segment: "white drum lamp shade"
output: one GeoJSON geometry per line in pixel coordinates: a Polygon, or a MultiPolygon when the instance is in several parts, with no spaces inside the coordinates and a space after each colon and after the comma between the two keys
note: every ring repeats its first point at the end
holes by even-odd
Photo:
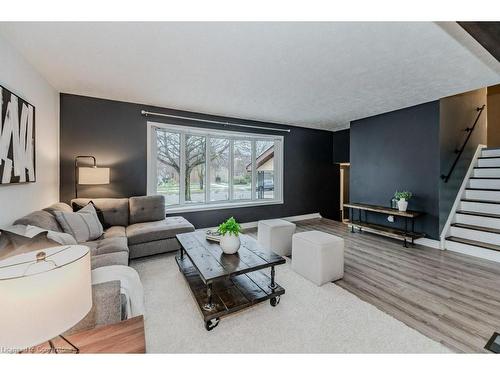
{"type": "Polygon", "coordinates": [[[5,351],[18,351],[42,343],[55,337],[69,329],[85,317],[92,307],[91,275],[90,266],[90,251],[86,246],[61,246],[23,254],[6,259],[0,262],[0,347],[5,351]]]}
{"type": "Polygon", "coordinates": [[[109,184],[110,180],[110,168],[90,167],[78,167],[78,184],[83,185],[92,185],[105,184],[109,184]]]}

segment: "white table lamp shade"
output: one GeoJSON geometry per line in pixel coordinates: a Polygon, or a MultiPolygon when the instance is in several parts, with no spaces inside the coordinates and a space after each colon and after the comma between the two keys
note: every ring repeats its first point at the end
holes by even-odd
{"type": "Polygon", "coordinates": [[[0,349],[14,351],[40,344],[59,335],[75,325],[89,312],[92,306],[91,276],[90,265],[90,252],[86,246],[61,246],[43,250],[46,254],[46,261],[36,262],[36,254],[41,251],[32,252],[9,258],[0,263],[0,349]]]}
{"type": "Polygon", "coordinates": [[[83,185],[109,184],[110,180],[110,168],[90,167],[79,167],[78,170],[79,175],[78,176],[78,184],[83,185]]]}

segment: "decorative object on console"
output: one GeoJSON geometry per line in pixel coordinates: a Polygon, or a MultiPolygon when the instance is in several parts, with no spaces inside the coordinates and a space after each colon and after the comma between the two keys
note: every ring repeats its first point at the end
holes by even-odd
{"type": "Polygon", "coordinates": [[[242,231],[240,226],[233,217],[232,217],[218,226],[218,231],[221,235],[220,242],[220,246],[222,250],[225,254],[232,254],[236,253],[239,249],[241,243],[240,242],[239,233],[242,231]]]}
{"type": "Polygon", "coordinates": [[[74,163],[75,171],[75,198],[78,198],[78,185],[91,185],[110,184],[110,169],[108,168],[97,167],[96,159],[93,155],[76,156],[74,163]],[[79,167],[78,161],[83,158],[92,159],[94,164],[90,167],[79,167]]]}
{"type": "MultiPolygon", "coordinates": [[[[40,344],[57,336],[71,328],[88,314],[92,306],[91,274],[90,269],[90,252],[88,247],[76,245],[55,247],[23,254],[0,261],[0,294],[2,298],[2,307],[0,311],[0,347],[13,352],[17,352],[32,346],[40,344]]],[[[66,344],[70,345],[71,349],[57,349],[50,340],[50,352],[70,351],[78,353],[78,349],[63,337],[66,344]]]]}
{"type": "Polygon", "coordinates": [[[394,196],[398,201],[398,207],[399,211],[405,212],[407,210],[409,198],[410,200],[412,196],[412,193],[408,191],[396,191],[394,196]]]}
{"type": "Polygon", "coordinates": [[[35,167],[35,107],[0,85],[0,184],[24,183],[36,181],[35,167]]]}

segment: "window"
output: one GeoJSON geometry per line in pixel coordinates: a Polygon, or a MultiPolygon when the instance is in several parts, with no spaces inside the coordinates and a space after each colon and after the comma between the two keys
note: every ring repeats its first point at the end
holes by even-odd
{"type": "Polygon", "coordinates": [[[148,122],[148,195],[160,194],[165,196],[168,212],[178,212],[222,208],[282,203],[282,164],[283,137],[279,136],[210,130],[190,127],[148,122]]]}

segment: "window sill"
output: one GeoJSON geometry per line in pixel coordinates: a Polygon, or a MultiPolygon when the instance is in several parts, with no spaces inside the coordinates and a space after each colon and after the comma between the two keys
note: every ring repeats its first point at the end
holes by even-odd
{"type": "Polygon", "coordinates": [[[182,213],[186,212],[207,211],[212,210],[229,209],[249,207],[284,204],[283,200],[264,200],[260,201],[233,202],[227,203],[215,203],[196,205],[189,205],[166,208],[166,214],[182,213]]]}

